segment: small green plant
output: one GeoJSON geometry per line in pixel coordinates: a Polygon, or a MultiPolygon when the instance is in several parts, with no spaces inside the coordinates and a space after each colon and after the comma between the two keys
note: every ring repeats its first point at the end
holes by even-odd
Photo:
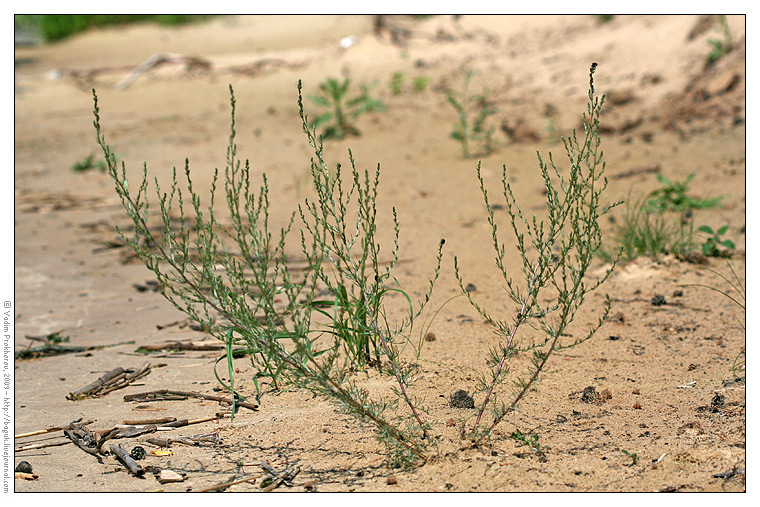
{"type": "Polygon", "coordinates": [[[631,458],[632,461],[630,465],[627,466],[634,466],[638,463],[639,457],[637,453],[628,451],[623,449],[622,453],[631,458]]]}
{"type": "Polygon", "coordinates": [[[728,239],[723,239],[723,235],[725,235],[729,228],[729,226],[725,225],[716,231],[707,225],[703,225],[697,230],[708,235],[701,247],[702,253],[708,257],[730,257],[732,252],[735,248],[734,242],[728,239]]]}
{"type": "Polygon", "coordinates": [[[600,146],[599,121],[604,99],[596,96],[593,77],[597,66],[595,62],[590,69],[588,116],[583,115],[584,135],[579,138],[576,132],[563,141],[569,161],[569,173],[563,176],[550,155],[548,165],[538,153],[539,164],[546,190],[547,221],[534,216],[531,221],[524,216],[509,182],[506,165],[503,166],[501,182],[507,211],[516,242],[516,255],[521,260],[524,285],[517,284],[505,264],[507,249],[499,240],[498,227],[479,164],[477,170],[492,236],[496,265],[503,280],[508,299],[516,306],[510,317],[500,321],[473,299],[460,274],[458,259],[454,258],[455,273],[462,292],[474,308],[491,326],[501,341],[488,355],[487,363],[492,371],[479,380],[478,391],[485,394],[471,431],[471,437],[476,446],[491,435],[494,427],[515,410],[545,368],[550,357],[556,351],[576,346],[591,338],[604,321],[610,309],[610,301],[608,296],[598,322],[580,337],[570,341],[565,341],[566,331],[589,292],[594,291],[609,277],[615,267],[614,261],[601,276],[586,281],[591,263],[603,243],[599,219],[620,202],[606,206],[600,201],[608,182],[603,175],[605,167],[600,146]],[[514,389],[506,402],[501,401],[496,388],[508,378],[510,361],[518,351],[531,352],[531,363],[523,375],[513,379],[514,389]],[[540,337],[516,334],[524,323],[545,335],[540,337]],[[480,423],[488,407],[493,414],[490,423],[480,423]]]}
{"type": "Polygon", "coordinates": [[[615,15],[605,14],[607,15],[595,15],[598,24],[603,24],[607,23],[611,21],[615,18],[615,15]]]}
{"type": "Polygon", "coordinates": [[[430,82],[430,77],[426,76],[416,76],[413,80],[413,88],[415,92],[419,93],[425,91],[430,82]]]}
{"type": "Polygon", "coordinates": [[[351,81],[349,77],[341,81],[329,77],[326,81],[320,83],[319,88],[321,93],[317,95],[310,95],[309,99],[318,106],[331,109],[321,114],[315,118],[310,126],[316,128],[328,123],[321,135],[322,139],[342,139],[352,136],[360,136],[360,131],[352,124],[358,117],[366,113],[385,111],[385,103],[370,96],[370,86],[362,84],[360,94],[352,98],[347,98],[349,88],[351,81]]]}
{"type": "Polygon", "coordinates": [[[725,15],[720,15],[718,19],[719,29],[722,33],[722,39],[708,39],[708,43],[712,48],[707,57],[707,64],[712,65],[732,50],[733,46],[732,36],[725,15]]]}
{"type": "Polygon", "coordinates": [[[404,73],[400,72],[395,72],[392,76],[389,82],[389,87],[391,92],[395,96],[400,96],[403,92],[404,73]]]}
{"type": "Polygon", "coordinates": [[[469,90],[470,83],[477,73],[471,70],[466,74],[462,90],[458,93],[448,88],[445,92],[447,100],[457,112],[458,117],[450,136],[461,144],[462,151],[464,158],[470,158],[475,156],[492,154],[494,147],[493,135],[495,128],[487,124],[488,118],[498,112],[489,99],[487,89],[480,94],[470,95],[469,90]],[[471,148],[471,142],[479,142],[479,149],[473,152],[471,148]]]}
{"type": "Polygon", "coordinates": [[[106,170],[106,166],[105,162],[101,159],[95,160],[95,154],[90,154],[84,158],[74,164],[71,168],[72,171],[77,172],[84,172],[88,171],[92,169],[97,169],[104,172],[106,170]]]}
{"type": "Polygon", "coordinates": [[[703,199],[694,197],[687,195],[689,184],[695,176],[693,172],[682,182],[672,182],[660,173],[656,176],[662,187],[653,191],[649,194],[648,205],[648,210],[657,213],[663,213],[667,211],[677,211],[681,212],[689,210],[695,210],[715,208],[719,206],[723,196],[707,199],[703,199]]]}
{"type": "Polygon", "coordinates": [[[539,442],[539,435],[534,432],[527,436],[523,434],[520,430],[515,430],[509,437],[516,442],[521,446],[527,446],[531,451],[535,452],[539,456],[545,456],[545,450],[539,442]]]}

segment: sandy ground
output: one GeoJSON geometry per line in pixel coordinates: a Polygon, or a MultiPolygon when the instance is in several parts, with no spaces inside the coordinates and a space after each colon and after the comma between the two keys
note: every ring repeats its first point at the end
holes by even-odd
{"type": "MultiPolygon", "coordinates": [[[[204,418],[224,409],[215,401],[192,399],[138,404],[124,401],[123,396],[162,388],[215,394],[214,352],[135,354],[137,347],[205,337],[187,326],[165,326],[185,317],[149,288],[150,273],[119,244],[112,226],[128,224],[106,173],[72,171],[71,166],[96,150],[90,88],[97,87],[106,137],[134,176],[144,163],[162,181],[188,157],[199,192],[206,193],[215,167],[223,167],[229,120],[228,82],[236,88],[239,153],[270,178],[273,222],[282,224],[292,208],[308,194],[309,150],[297,116],[296,83],[301,78],[308,95],[328,76],[349,76],[357,83],[378,82],[372,93],[386,101],[388,112],[359,117],[360,137],[327,144],[327,160],[346,163],[349,146],[361,168],[381,164],[380,228],[392,226],[390,208],[396,205],[401,223],[399,281],[413,295],[424,293],[440,238],[446,238],[444,265],[431,307],[435,309],[459,290],[453,272],[453,255],[459,256],[463,275],[487,309],[509,315],[517,310],[504,304],[473,160],[465,160],[449,133],[456,118],[441,90],[460,84],[467,69],[478,70],[472,90],[488,89],[496,107],[496,152],[482,159],[485,182],[495,190],[503,163],[527,213],[538,211],[543,202],[535,150],[563,155],[557,136],[578,127],[585,107],[589,63],[598,62],[597,89],[610,95],[602,120],[610,201],[643,195],[657,187],[656,172],[681,182],[692,172],[691,194],[703,197],[724,196],[722,208],[697,212],[698,225],[731,226],[728,235],[738,245],[730,263],[745,280],[745,78],[744,17],[728,17],[737,48],[710,69],[703,64],[717,29],[697,16],[619,16],[605,24],[590,16],[437,17],[416,23],[400,20],[413,30],[404,47],[373,34],[371,17],[231,17],[200,25],[175,28],[141,26],[92,31],[53,45],[15,48],[15,351],[37,343],[24,338],[58,332],[78,346],[117,345],[88,352],[15,361],[15,434],[66,425],[80,417],[95,430],[150,417],[204,418]],[[137,383],[100,398],[71,402],[65,397],[115,367],[136,368],[146,361],[157,366],[137,383]],[[114,88],[133,68],[157,52],[195,56],[211,61],[213,68],[195,72],[173,63],[147,73],[122,91],[114,88]],[[407,88],[392,96],[388,84],[394,72],[404,72],[407,88]],[[410,86],[413,77],[429,77],[429,88],[416,94],[410,86]],[[341,50],[339,40],[354,35],[355,44],[341,50]]],[[[196,491],[217,483],[261,472],[261,461],[279,469],[299,465],[301,474],[275,491],[745,491],[745,373],[730,370],[745,342],[741,309],[719,294],[683,284],[700,283],[728,290],[726,282],[696,264],[667,258],[622,264],[599,293],[591,295],[568,333],[580,335],[601,311],[604,291],[612,296],[612,316],[592,340],[557,357],[515,414],[502,422],[488,446],[463,451],[458,422],[475,411],[449,406],[449,395],[458,388],[472,392],[496,337],[462,297],[447,305],[432,325],[436,340],[424,343],[416,392],[434,425],[437,446],[425,466],[408,471],[389,468],[371,430],[340,414],[326,401],[298,391],[265,395],[258,410],[165,433],[171,436],[215,433],[224,443],[215,447],[174,445],[170,456],[149,455],[141,464],[185,473],[185,482],[160,485],[152,475],[132,477],[113,456],[92,457],[71,444],[15,453],[14,463],[29,461],[37,480],[14,482],[16,492],[196,491]],[[509,435],[516,430],[538,433],[545,457],[517,444],[509,435]],[[582,394],[589,386],[602,395],[594,400],[582,394]],[[665,296],[665,306],[650,303],[656,294],[665,296]],[[725,397],[718,408],[710,408],[716,394],[725,397]]],[[[254,393],[250,363],[236,359],[238,386],[244,394],[254,393]]],[[[390,387],[390,380],[370,371],[356,373],[371,388],[390,387]]],[[[65,441],[59,431],[15,441],[15,445],[65,441]]],[[[260,480],[231,486],[228,491],[261,491],[260,480]]],[[[708,267],[728,274],[726,263],[713,259],[708,267]]],[[[118,441],[130,450],[140,437],[118,441]]]]}

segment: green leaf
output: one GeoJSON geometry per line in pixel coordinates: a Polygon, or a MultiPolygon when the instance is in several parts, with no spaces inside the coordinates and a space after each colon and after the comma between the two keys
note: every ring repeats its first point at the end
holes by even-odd
{"type": "Polygon", "coordinates": [[[735,250],[735,244],[730,240],[725,240],[720,243],[722,244],[728,248],[733,250],[734,248],[735,250]]]}
{"type": "Polygon", "coordinates": [[[717,230],[717,235],[719,235],[720,236],[725,234],[728,230],[729,229],[729,225],[726,225],[717,230]]]}
{"type": "Polygon", "coordinates": [[[698,229],[698,231],[713,235],[714,233],[713,229],[708,226],[704,225],[698,229]]]}

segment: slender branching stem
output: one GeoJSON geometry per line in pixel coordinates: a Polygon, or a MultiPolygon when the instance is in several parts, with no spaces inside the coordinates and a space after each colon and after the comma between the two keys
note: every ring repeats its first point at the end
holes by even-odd
{"type": "Polygon", "coordinates": [[[518,328],[522,322],[526,319],[525,312],[528,302],[533,290],[540,261],[536,261],[535,265],[528,289],[527,294],[524,299],[519,313],[515,323],[512,328],[509,338],[497,367],[494,372],[493,379],[489,386],[487,393],[476,418],[474,425],[475,429],[479,426],[483,414],[490,400],[493,391],[504,368],[507,361],[511,354],[511,347],[518,328]]]}

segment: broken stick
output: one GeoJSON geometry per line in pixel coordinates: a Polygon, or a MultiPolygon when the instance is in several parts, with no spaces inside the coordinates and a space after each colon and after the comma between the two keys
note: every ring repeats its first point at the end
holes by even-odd
{"type": "Polygon", "coordinates": [[[151,367],[150,363],[145,363],[138,369],[126,369],[118,367],[103,375],[98,379],[85,387],[70,393],[66,398],[73,401],[89,397],[100,397],[114,390],[120,389],[127,386],[142,377],[150,373],[151,367]]]}
{"type": "Polygon", "coordinates": [[[249,482],[254,480],[262,476],[262,474],[258,473],[256,474],[252,474],[239,479],[235,479],[231,481],[221,483],[196,491],[199,492],[209,492],[227,488],[231,486],[245,482],[249,482]]]}
{"type": "MultiPolygon", "coordinates": [[[[192,397],[232,404],[234,401],[220,396],[203,394],[194,392],[178,391],[166,389],[159,390],[129,395],[124,396],[124,401],[136,401],[143,402],[156,401],[170,399],[178,399],[177,396],[186,397],[192,397]],[[173,398],[166,398],[168,397],[175,397],[173,398]]],[[[258,409],[258,405],[236,400],[234,402],[236,406],[247,408],[254,411],[258,409]]]]}
{"type": "Polygon", "coordinates": [[[118,457],[129,469],[134,475],[138,476],[142,476],[144,473],[144,469],[132,459],[130,455],[120,445],[116,445],[110,444],[109,447],[110,451],[118,457]]]}

